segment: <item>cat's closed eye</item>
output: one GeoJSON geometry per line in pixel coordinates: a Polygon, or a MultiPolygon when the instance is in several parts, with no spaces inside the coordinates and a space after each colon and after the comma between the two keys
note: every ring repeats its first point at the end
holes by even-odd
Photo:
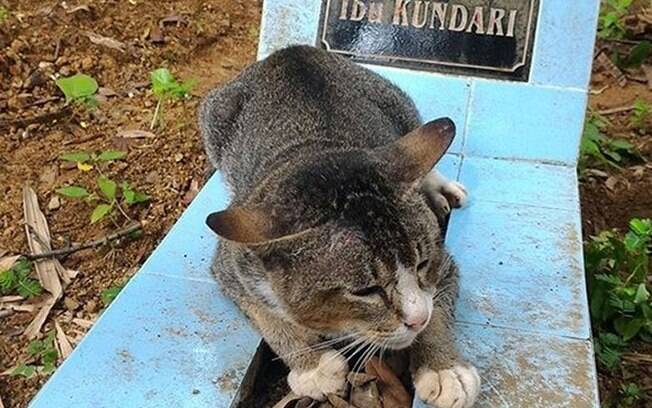
{"type": "Polygon", "coordinates": [[[384,290],[381,286],[375,285],[376,286],[371,286],[364,288],[354,290],[350,291],[351,294],[355,296],[364,297],[374,295],[382,295],[384,294],[384,290]]]}
{"type": "Polygon", "coordinates": [[[423,260],[417,265],[417,271],[420,271],[426,268],[429,264],[429,260],[427,259],[423,260]]]}

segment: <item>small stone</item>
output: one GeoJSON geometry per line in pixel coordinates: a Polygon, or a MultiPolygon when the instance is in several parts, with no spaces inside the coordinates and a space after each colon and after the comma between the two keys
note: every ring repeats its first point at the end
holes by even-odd
{"type": "Polygon", "coordinates": [[[90,300],[85,304],[84,309],[87,313],[93,313],[97,312],[98,308],[98,305],[96,301],[94,300],[90,300]]]}
{"type": "Polygon", "coordinates": [[[67,297],[65,298],[64,299],[64,304],[66,308],[67,309],[72,312],[79,308],[80,304],[72,298],[67,297]]]}
{"type": "Polygon", "coordinates": [[[182,153],[177,153],[174,155],[174,159],[177,163],[183,160],[184,156],[182,153]]]}
{"type": "Polygon", "coordinates": [[[59,74],[65,77],[69,76],[71,72],[71,71],[70,67],[66,66],[62,66],[59,70],[59,74]]]}
{"type": "Polygon", "coordinates": [[[160,181],[160,177],[157,171],[153,170],[146,175],[145,181],[150,184],[156,184],[160,181]]]}
{"type": "Polygon", "coordinates": [[[53,195],[49,202],[47,206],[48,209],[52,211],[59,209],[61,205],[59,196],[55,195],[53,195]]]}
{"type": "Polygon", "coordinates": [[[200,394],[200,390],[196,389],[193,389],[192,394],[195,395],[200,394]]]}
{"type": "Polygon", "coordinates": [[[88,56],[84,58],[81,63],[81,66],[83,70],[87,71],[91,70],[94,66],[94,62],[92,57],[88,56]]]}

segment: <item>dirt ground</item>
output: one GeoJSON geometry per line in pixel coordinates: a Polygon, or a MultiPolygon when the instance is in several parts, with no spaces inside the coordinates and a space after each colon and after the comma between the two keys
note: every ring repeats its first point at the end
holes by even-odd
{"type": "MultiPolygon", "coordinates": [[[[81,201],[62,199],[59,208],[46,209],[56,189],[66,184],[93,186],[95,176],[92,172],[84,173],[57,159],[61,153],[81,150],[98,151],[113,149],[128,151],[127,157],[103,169],[111,179],[128,181],[134,188],[151,196],[150,204],[124,208],[128,215],[145,226],[142,238],[109,249],[81,251],[62,259],[64,265],[79,272],[54,310],[45,328],[49,331],[54,317],[75,344],[87,330],[83,322],[95,320],[102,307],[101,291],[121,284],[133,274],[185,208],[205,179],[207,166],[196,124],[196,110],[201,97],[206,91],[232,77],[255,58],[261,4],[256,0],[180,1],[118,0],[84,1],[0,0],[10,15],[0,27],[0,198],[0,249],[13,253],[25,253],[27,248],[22,219],[22,187],[26,184],[34,188],[47,218],[55,247],[100,238],[125,225],[126,219],[117,215],[112,219],[89,225],[91,207],[81,201]],[[119,131],[135,129],[148,130],[156,103],[148,85],[150,71],[166,66],[178,79],[196,79],[198,83],[190,99],[166,102],[164,109],[164,125],[152,131],[156,137],[133,139],[119,137],[119,131]],[[95,78],[100,86],[110,90],[94,112],[81,107],[68,112],[63,109],[65,102],[60,93],[51,77],[57,75],[68,76],[81,71],[95,78]],[[124,42],[123,51],[92,43],[87,32],[124,42]],[[56,123],[42,119],[49,112],[57,118],[56,123]]],[[[33,317],[33,313],[17,312],[7,317],[0,317],[0,373],[26,359],[27,340],[19,335],[33,317]]],[[[45,380],[41,378],[27,379],[2,375],[0,379],[0,394],[6,407],[24,407],[45,380]]]]}
{"type": "MultiPolygon", "coordinates": [[[[603,67],[595,62],[591,83],[590,110],[607,118],[610,123],[603,132],[613,137],[626,139],[635,146],[643,159],[626,162],[621,169],[602,165],[595,174],[583,177],[580,183],[583,229],[585,239],[603,230],[615,228],[621,231],[627,231],[629,220],[633,218],[652,218],[652,145],[651,124],[649,116],[642,130],[632,125],[632,113],[630,109],[615,114],[610,111],[631,107],[637,99],[652,103],[652,82],[648,82],[642,68],[624,72],[627,80],[625,84],[621,84],[603,67]]],[[[632,359],[626,359],[613,373],[599,366],[599,376],[600,394],[603,406],[630,407],[652,407],[652,365],[649,358],[652,354],[652,345],[640,341],[632,344],[629,351],[635,355],[632,359]],[[618,394],[622,384],[637,382],[643,392],[640,400],[631,405],[621,405],[617,402],[620,398],[618,394]]],[[[598,41],[596,52],[604,51],[610,54],[619,51],[627,54],[632,44],[598,41]]]]}
{"type": "MultiPolygon", "coordinates": [[[[145,231],[142,237],[99,250],[80,251],[61,259],[65,267],[80,271],[54,309],[44,331],[51,330],[55,317],[75,345],[102,310],[101,291],[123,283],[135,272],[185,208],[205,179],[208,168],[196,126],[196,110],[202,94],[233,76],[255,58],[261,0],[179,0],[175,1],[123,0],[80,1],[0,0],[10,14],[0,26],[0,213],[0,252],[18,254],[27,252],[22,209],[22,189],[25,184],[34,188],[47,218],[55,247],[100,238],[128,224],[127,219],[119,215],[93,225],[89,224],[90,207],[82,201],[63,199],[53,205],[54,190],[66,184],[92,185],[96,176],[56,159],[62,153],[81,150],[98,151],[113,149],[128,151],[127,157],[102,169],[111,178],[129,181],[134,187],[152,197],[148,204],[124,208],[129,217],[142,223],[145,231]],[[168,67],[178,78],[199,80],[190,99],[166,102],[163,125],[154,130],[154,138],[120,138],[121,130],[148,130],[156,103],[148,84],[150,71],[162,67],[168,67]],[[93,76],[104,89],[97,110],[63,108],[66,104],[52,79],[54,75],[69,76],[80,71],[93,76]],[[91,42],[94,33],[124,43],[121,50],[91,42]]],[[[631,217],[652,217],[652,169],[643,162],[620,169],[605,169],[583,179],[581,189],[584,235],[588,237],[607,227],[625,229],[631,217]]],[[[599,111],[630,105],[638,98],[652,103],[652,92],[642,72],[633,72],[623,88],[600,67],[596,68],[592,82],[591,109],[599,111]]],[[[25,360],[28,342],[21,334],[33,317],[33,313],[16,311],[0,318],[0,373],[25,360]]],[[[28,379],[0,374],[0,393],[6,408],[24,407],[47,378],[39,377],[28,379]]],[[[649,133],[632,129],[629,112],[608,115],[610,134],[626,138],[636,145],[644,158],[652,159],[652,138],[649,133]]],[[[603,399],[612,397],[627,378],[652,378],[651,365],[627,363],[616,375],[601,372],[601,391],[603,399]]],[[[634,349],[650,356],[650,346],[641,344],[634,349]]],[[[614,44],[598,44],[598,48],[610,47],[614,44]]]]}

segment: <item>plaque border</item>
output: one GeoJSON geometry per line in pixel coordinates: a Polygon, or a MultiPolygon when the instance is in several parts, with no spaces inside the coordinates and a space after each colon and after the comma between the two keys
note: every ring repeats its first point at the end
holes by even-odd
{"type": "MultiPolygon", "coordinates": [[[[530,0],[530,10],[527,28],[527,33],[522,60],[516,63],[515,67],[509,68],[499,68],[482,65],[478,65],[466,64],[442,61],[436,61],[406,57],[356,53],[332,48],[326,39],[326,33],[328,20],[330,13],[331,0],[326,0],[325,7],[323,1],[320,21],[321,33],[320,41],[324,48],[329,52],[361,58],[371,58],[379,60],[386,64],[392,61],[402,61],[416,63],[423,63],[435,66],[442,66],[456,68],[466,68],[485,71],[490,73],[493,72],[500,74],[513,74],[519,69],[527,65],[527,62],[532,46],[531,42],[537,29],[532,30],[532,25],[534,20],[535,2],[540,6],[542,2],[534,0],[530,0]]],[[[524,79],[525,82],[529,77],[529,71],[524,79]]],[[[374,64],[373,60],[369,61],[362,61],[374,64]]]]}

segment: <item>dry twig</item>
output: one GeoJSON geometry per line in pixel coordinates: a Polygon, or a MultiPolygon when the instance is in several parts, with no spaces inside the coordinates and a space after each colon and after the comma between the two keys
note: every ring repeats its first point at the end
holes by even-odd
{"type": "Polygon", "coordinates": [[[57,257],[70,254],[82,250],[101,246],[129,235],[130,234],[141,229],[143,227],[138,221],[124,228],[102,238],[79,244],[70,245],[70,246],[54,250],[45,251],[37,254],[24,255],[27,259],[32,260],[57,257]]]}

